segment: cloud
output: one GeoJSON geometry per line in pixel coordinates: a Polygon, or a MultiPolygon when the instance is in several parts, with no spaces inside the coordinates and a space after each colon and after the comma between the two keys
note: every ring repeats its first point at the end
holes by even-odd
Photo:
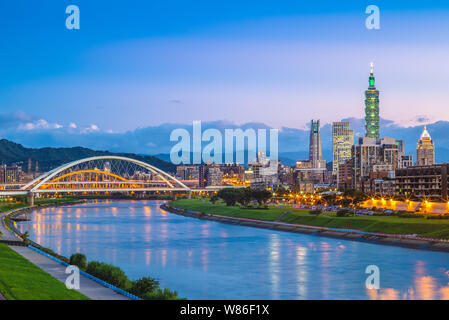
{"type": "Polygon", "coordinates": [[[19,130],[28,130],[26,131],[33,130],[38,130],[42,129],[46,130],[53,129],[59,129],[63,127],[63,126],[57,123],[50,123],[43,119],[39,119],[39,120],[32,122],[28,122],[23,124],[19,124],[18,129],[19,130]]]}
{"type": "MultiPolygon", "coordinates": [[[[27,147],[69,147],[80,146],[100,150],[108,150],[114,152],[126,152],[142,154],[168,154],[175,143],[170,141],[170,135],[173,130],[181,128],[191,132],[193,124],[168,123],[140,128],[124,132],[116,132],[102,129],[96,124],[85,126],[73,123],[65,124],[52,123],[43,119],[37,119],[23,113],[15,113],[8,116],[0,114],[0,137],[22,144],[27,147]]],[[[309,128],[293,128],[283,127],[279,132],[279,150],[281,157],[296,160],[306,157],[309,141],[309,128]]],[[[415,154],[416,142],[422,131],[422,125],[404,127],[389,120],[381,119],[381,136],[386,136],[404,140],[407,154],[415,154]]],[[[436,157],[438,162],[449,161],[449,138],[446,134],[449,130],[449,121],[440,121],[428,124],[428,129],[436,146],[436,157]]],[[[267,129],[272,128],[264,123],[248,123],[238,124],[228,121],[214,121],[210,122],[202,122],[202,131],[212,127],[223,133],[225,129],[267,129]]],[[[323,123],[321,128],[323,157],[328,161],[332,161],[332,135],[330,123],[323,123]]],[[[355,142],[357,142],[357,136],[364,136],[364,120],[359,118],[342,119],[348,121],[355,134],[355,142]]],[[[417,117],[417,121],[423,122],[429,119],[417,117]]]]}
{"type": "Polygon", "coordinates": [[[91,124],[91,125],[85,128],[82,128],[80,131],[80,133],[85,134],[87,133],[98,132],[100,131],[100,129],[97,125],[93,124],[91,124]]]}

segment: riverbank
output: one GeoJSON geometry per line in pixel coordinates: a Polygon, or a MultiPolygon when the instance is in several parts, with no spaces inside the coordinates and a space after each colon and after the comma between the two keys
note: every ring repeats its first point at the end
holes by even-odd
{"type": "Polygon", "coordinates": [[[25,258],[11,248],[4,244],[0,244],[0,293],[8,300],[85,300],[89,298],[74,290],[67,289],[63,282],[59,281],[25,258]]]}
{"type": "MultiPolygon", "coordinates": [[[[92,260],[87,261],[86,255],[80,254],[77,248],[76,253],[80,256],[84,256],[85,264],[79,265],[80,271],[80,287],[79,291],[89,298],[95,300],[126,300],[130,299],[137,300],[178,300],[183,298],[178,297],[177,292],[164,288],[159,287],[158,281],[149,277],[145,277],[134,280],[129,279],[122,269],[116,266],[98,261],[92,260]]],[[[66,267],[70,264],[78,265],[73,259],[73,252],[67,253],[63,256],[49,248],[43,247],[38,243],[31,240],[31,234],[21,230],[17,224],[21,221],[33,221],[33,217],[27,215],[38,212],[49,212],[53,209],[38,210],[50,206],[54,208],[63,205],[76,204],[82,202],[86,202],[75,198],[68,201],[60,200],[61,202],[48,204],[41,206],[25,207],[13,210],[6,213],[8,218],[8,226],[14,236],[24,242],[12,243],[8,243],[9,246],[23,257],[55,278],[64,283],[67,277],[65,273],[66,267]]],[[[110,201],[99,201],[107,204],[110,201]]]]}
{"type": "MultiPolygon", "coordinates": [[[[45,199],[30,207],[25,203],[7,204],[9,211],[1,210],[0,217],[1,221],[0,226],[0,277],[0,295],[6,300],[86,300],[90,299],[99,300],[122,300],[128,298],[110,289],[83,275],[80,275],[80,290],[68,290],[64,284],[67,277],[66,266],[30,248],[23,241],[23,235],[16,229],[14,221],[10,220],[5,223],[5,219],[17,216],[25,215],[32,210],[50,206],[70,205],[85,202],[78,199],[55,199],[49,200],[45,199]]],[[[60,256],[50,250],[28,240],[27,242],[57,258],[69,259],[60,256]]]]}
{"type": "Polygon", "coordinates": [[[419,221],[419,218],[398,218],[388,221],[389,217],[346,217],[316,216],[312,215],[306,210],[296,209],[288,207],[269,207],[269,209],[243,209],[239,207],[228,207],[218,204],[213,204],[206,200],[176,200],[160,207],[170,212],[196,218],[260,228],[269,228],[281,231],[301,233],[336,238],[366,242],[385,245],[391,245],[417,249],[449,252],[449,240],[426,237],[422,236],[422,232],[431,233],[437,233],[445,235],[449,234],[449,224],[447,220],[436,221],[419,221]],[[411,230],[420,232],[412,232],[421,235],[416,236],[405,233],[395,233],[377,232],[376,228],[383,228],[387,230],[411,230]]]}

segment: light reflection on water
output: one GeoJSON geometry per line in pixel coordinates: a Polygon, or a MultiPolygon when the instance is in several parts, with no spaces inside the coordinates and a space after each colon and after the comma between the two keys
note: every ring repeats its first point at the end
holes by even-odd
{"type": "Polygon", "coordinates": [[[91,203],[69,207],[49,208],[35,210],[31,221],[18,225],[22,232],[29,231],[31,239],[66,256],[76,252],[85,253],[90,260],[98,260],[118,265],[133,279],[149,275],[160,280],[162,285],[178,291],[180,295],[193,299],[449,299],[449,254],[422,251],[327,238],[230,225],[178,216],[159,209],[161,202],[153,201],[96,201],[91,203]],[[369,290],[365,288],[365,267],[373,264],[380,267],[380,290],[369,290]]]}

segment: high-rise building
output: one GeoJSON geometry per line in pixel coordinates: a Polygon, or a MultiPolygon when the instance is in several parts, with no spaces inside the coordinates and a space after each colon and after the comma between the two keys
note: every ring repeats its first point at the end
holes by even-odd
{"type": "Polygon", "coordinates": [[[363,182],[370,178],[370,172],[390,171],[395,170],[408,164],[403,158],[404,150],[404,144],[403,140],[398,140],[389,137],[385,137],[381,139],[377,139],[364,137],[359,137],[359,144],[353,146],[352,151],[354,170],[354,185],[357,189],[361,189],[363,182]]]}
{"type": "Polygon", "coordinates": [[[435,162],[435,155],[434,144],[428,131],[427,130],[426,125],[418,141],[417,146],[417,165],[433,165],[435,162]]]}
{"type": "Polygon", "coordinates": [[[337,176],[339,164],[343,164],[346,160],[351,159],[351,150],[354,143],[354,133],[349,126],[349,122],[332,122],[332,133],[333,155],[332,173],[337,176]]]}
{"type": "Polygon", "coordinates": [[[449,189],[449,182],[448,178],[449,168],[449,163],[440,164],[417,166],[396,170],[395,174],[396,188],[396,194],[411,197],[423,198],[436,201],[448,201],[449,189]]]}
{"type": "Polygon", "coordinates": [[[371,63],[371,70],[369,80],[369,86],[365,93],[365,136],[369,138],[379,139],[379,92],[375,86],[375,78],[373,72],[373,63],[371,63]]]}
{"type": "Polygon", "coordinates": [[[309,161],[311,162],[312,168],[325,168],[326,164],[322,157],[321,139],[320,128],[320,120],[314,121],[313,119],[311,122],[310,136],[309,147],[309,161]]]}
{"type": "Polygon", "coordinates": [[[219,165],[215,164],[203,164],[199,166],[198,171],[198,180],[199,180],[198,184],[200,188],[204,188],[210,186],[221,186],[223,181],[223,173],[221,170],[219,165]]]}

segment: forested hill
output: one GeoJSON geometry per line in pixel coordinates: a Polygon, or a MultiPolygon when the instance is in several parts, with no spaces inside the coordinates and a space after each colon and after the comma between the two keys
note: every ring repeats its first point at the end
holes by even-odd
{"type": "Polygon", "coordinates": [[[0,142],[0,163],[9,164],[23,162],[23,169],[26,170],[28,159],[31,158],[34,171],[36,161],[38,161],[39,169],[40,172],[45,172],[60,165],[76,160],[89,157],[107,155],[123,156],[139,160],[155,166],[167,172],[175,173],[176,169],[174,165],[170,163],[153,156],[146,156],[134,154],[122,153],[113,153],[106,151],[97,151],[82,147],[62,148],[41,148],[37,149],[31,148],[26,148],[19,144],[3,139],[0,142]]]}

